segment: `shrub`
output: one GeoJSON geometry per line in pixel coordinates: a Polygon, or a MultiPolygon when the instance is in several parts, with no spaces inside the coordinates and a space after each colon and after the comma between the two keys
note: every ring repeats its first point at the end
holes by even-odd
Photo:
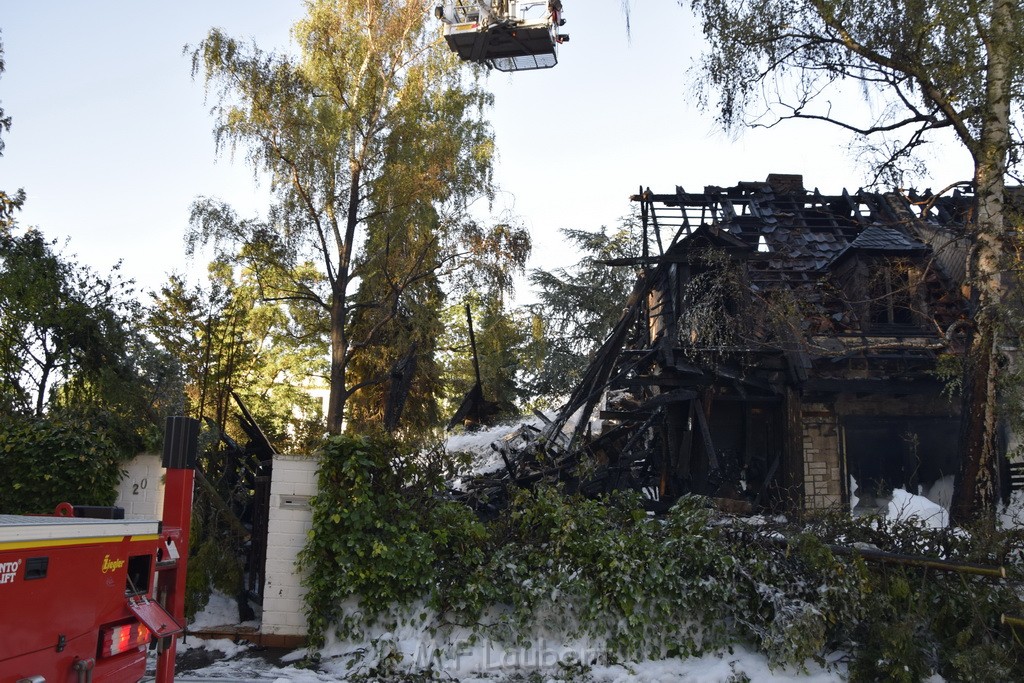
{"type": "Polygon", "coordinates": [[[370,620],[396,606],[406,606],[427,595],[440,565],[453,577],[463,571],[449,548],[465,547],[471,541],[455,535],[474,531],[466,512],[460,516],[433,496],[442,481],[441,472],[433,467],[432,459],[419,457],[390,439],[343,436],[330,437],[319,453],[318,493],[311,501],[313,527],[299,559],[300,566],[308,568],[306,606],[311,646],[322,646],[327,629],[334,625],[341,634],[356,634],[365,614],[370,620]],[[350,596],[359,596],[359,609],[346,612],[341,605],[350,596]]]}
{"type": "Polygon", "coordinates": [[[79,505],[112,505],[116,499],[116,487],[123,475],[124,452],[112,439],[108,430],[94,418],[81,417],[27,418],[5,417],[0,420],[0,498],[0,513],[16,514],[31,513],[51,513],[57,504],[66,501],[79,505]]]}
{"type": "Polygon", "coordinates": [[[469,627],[475,635],[515,644],[531,639],[539,625],[568,639],[588,637],[605,644],[607,657],[634,658],[693,655],[743,642],[762,650],[773,665],[801,665],[835,650],[852,651],[850,674],[854,680],[920,680],[935,672],[956,680],[1006,680],[1021,663],[1021,646],[997,626],[1000,613],[1020,610],[1012,588],[976,577],[867,563],[852,554],[836,555],[831,548],[865,541],[890,552],[946,553],[980,562],[1001,547],[1003,556],[1018,557],[1020,540],[931,531],[914,525],[843,516],[814,518],[801,525],[717,517],[702,497],[684,497],[664,517],[648,517],[635,494],[619,494],[593,501],[549,486],[515,492],[504,515],[484,525],[466,506],[445,499],[439,468],[388,441],[334,437],[321,453],[320,491],[313,502],[313,529],[300,561],[309,569],[307,603],[312,647],[319,647],[332,624],[344,635],[358,635],[361,627],[384,617],[393,620],[419,603],[431,608],[416,617],[424,628],[469,627]]]}

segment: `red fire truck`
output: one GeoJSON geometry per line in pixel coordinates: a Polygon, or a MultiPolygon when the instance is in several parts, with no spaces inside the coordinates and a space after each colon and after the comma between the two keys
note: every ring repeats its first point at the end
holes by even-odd
{"type": "Polygon", "coordinates": [[[157,683],[173,682],[176,635],[183,630],[185,577],[198,421],[187,418],[168,418],[163,464],[166,469],[163,521],[96,518],[118,516],[107,508],[78,508],[63,502],[52,516],[0,515],[0,683],[124,683],[138,681],[145,676],[147,649],[152,643],[157,652],[157,683]]]}

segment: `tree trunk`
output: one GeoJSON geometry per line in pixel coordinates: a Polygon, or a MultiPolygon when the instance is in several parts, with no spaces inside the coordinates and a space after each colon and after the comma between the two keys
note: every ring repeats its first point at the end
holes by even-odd
{"type": "Polygon", "coordinates": [[[331,316],[331,361],[329,382],[330,386],[327,417],[327,429],[330,434],[340,434],[343,428],[344,418],[344,411],[347,394],[345,390],[346,376],[346,357],[347,337],[345,327],[345,292],[335,292],[332,298],[331,316]]]}
{"type": "Polygon", "coordinates": [[[361,166],[357,160],[351,160],[350,165],[350,182],[348,204],[346,208],[344,237],[338,241],[339,257],[337,276],[333,284],[330,318],[331,328],[331,364],[329,382],[329,397],[327,419],[327,429],[329,434],[339,434],[343,431],[345,406],[349,393],[346,383],[347,379],[348,347],[348,318],[347,293],[351,269],[352,247],[359,220],[361,166]]]}
{"type": "Polygon", "coordinates": [[[996,390],[995,325],[989,320],[979,321],[979,326],[970,349],[965,376],[960,440],[963,457],[956,479],[951,512],[952,523],[958,525],[976,521],[990,527],[994,522],[995,492],[995,466],[997,461],[996,418],[996,390]]]}
{"type": "Polygon", "coordinates": [[[1005,280],[1006,253],[1003,244],[1004,223],[1003,214],[1004,189],[1007,157],[1011,139],[1009,125],[1013,43],[1013,0],[995,0],[991,16],[986,71],[986,108],[979,140],[972,150],[975,167],[976,212],[974,217],[971,253],[968,264],[977,329],[971,346],[964,386],[961,444],[962,460],[954,491],[952,521],[958,525],[974,519],[991,527],[995,520],[995,467],[997,463],[997,374],[999,338],[1002,333],[1001,310],[1009,285],[1005,280]]]}
{"type": "Polygon", "coordinates": [[[44,414],[46,394],[49,376],[51,371],[51,365],[48,358],[47,361],[41,368],[40,378],[38,386],[38,391],[34,408],[36,417],[40,417],[44,414]]]}

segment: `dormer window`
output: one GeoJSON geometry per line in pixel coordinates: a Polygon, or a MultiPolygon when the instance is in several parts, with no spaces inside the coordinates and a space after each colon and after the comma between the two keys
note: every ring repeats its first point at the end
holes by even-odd
{"type": "Polygon", "coordinates": [[[915,289],[913,285],[910,270],[905,262],[894,260],[878,261],[878,267],[870,274],[867,288],[868,300],[867,320],[872,329],[899,327],[913,327],[918,325],[918,319],[915,313],[915,289]]]}

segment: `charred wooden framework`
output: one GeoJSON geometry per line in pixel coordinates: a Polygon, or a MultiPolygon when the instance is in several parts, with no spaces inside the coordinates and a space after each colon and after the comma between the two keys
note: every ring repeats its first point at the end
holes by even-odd
{"type": "Polygon", "coordinates": [[[225,522],[246,547],[244,562],[245,585],[243,594],[238,596],[239,610],[250,610],[248,603],[249,598],[262,605],[265,583],[273,459],[277,452],[238,394],[232,390],[231,395],[239,410],[237,418],[239,427],[248,439],[244,445],[237,442],[212,420],[205,417],[208,427],[223,445],[223,449],[214,456],[221,461],[222,475],[216,481],[210,481],[199,465],[196,470],[196,481],[225,522]],[[237,494],[223,498],[219,490],[229,490],[237,494]]]}
{"type": "Polygon", "coordinates": [[[859,497],[868,505],[894,487],[926,486],[955,473],[959,407],[935,373],[940,354],[961,354],[969,316],[961,291],[966,255],[963,232],[973,198],[959,191],[940,197],[859,191],[827,196],[804,188],[801,176],[771,174],[765,182],[742,182],[732,188],[706,187],[703,192],[658,194],[643,190],[634,196],[643,228],[641,257],[607,261],[608,266],[636,268],[639,278],[619,320],[561,413],[531,441],[547,444],[557,463],[585,459],[594,466],[580,484],[590,490],[642,487],[663,505],[690,491],[748,504],[800,508],[824,508],[848,504],[850,475],[859,480],[859,497]]]}

